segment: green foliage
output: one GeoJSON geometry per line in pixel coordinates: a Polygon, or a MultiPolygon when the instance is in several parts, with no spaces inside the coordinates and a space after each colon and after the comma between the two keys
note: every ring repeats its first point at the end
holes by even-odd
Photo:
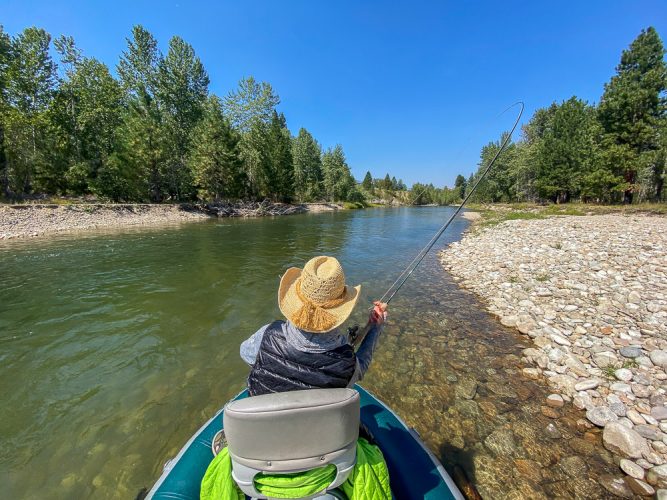
{"type": "Polygon", "coordinates": [[[291,148],[291,136],[286,126],[286,121],[284,115],[278,113],[274,110],[271,122],[269,126],[267,140],[268,163],[267,165],[268,191],[266,195],[277,201],[289,202],[293,198],[294,192],[294,175],[293,160],[291,148]]]}
{"type": "Polygon", "coordinates": [[[603,375],[607,378],[611,380],[615,380],[615,373],[618,368],[614,365],[607,365],[602,369],[603,375]]]}
{"type": "Polygon", "coordinates": [[[237,90],[229,93],[224,102],[224,109],[233,126],[242,132],[248,132],[256,121],[260,121],[266,124],[271,122],[273,111],[280,102],[280,98],[274,92],[270,84],[266,82],[258,82],[251,76],[240,80],[237,90]]]}
{"type": "Polygon", "coordinates": [[[297,136],[292,142],[292,154],[294,166],[294,187],[295,195],[299,201],[314,201],[321,197],[323,187],[322,162],[321,158],[322,154],[321,147],[309,132],[305,128],[301,128],[297,136]]]}
{"type": "Polygon", "coordinates": [[[455,183],[455,187],[457,192],[456,193],[461,200],[463,200],[467,186],[467,181],[463,175],[460,174],[456,176],[455,183]]]}
{"type": "MultiPolygon", "coordinates": [[[[640,171],[649,170],[653,174],[644,177],[644,182],[653,182],[655,176],[660,177],[664,171],[664,162],[657,153],[664,144],[661,139],[661,133],[664,129],[666,106],[665,91],[667,87],[667,66],[664,60],[665,50],[661,40],[654,28],[650,27],[640,34],[622,54],[620,64],[616,67],[617,74],[607,83],[598,109],[599,121],[605,133],[607,144],[614,147],[614,153],[605,157],[605,164],[608,171],[623,179],[622,189],[625,202],[632,202],[634,194],[640,190],[638,184],[640,171]]],[[[660,199],[663,184],[659,183],[646,191],[651,193],[650,199],[660,199]]]]}
{"type": "MultiPolygon", "coordinates": [[[[354,180],[340,144],[323,153],[320,145],[304,127],[292,138],[284,116],[276,110],[281,100],[269,83],[256,81],[252,76],[241,79],[237,88],[221,100],[209,93],[209,76],[193,48],[179,37],[173,37],[164,56],[152,34],[140,25],[134,27],[117,66],[118,80],[101,61],[85,56],[70,36],[60,36],[53,44],[61,68],[51,59],[51,36],[40,28],[28,28],[12,38],[0,28],[0,186],[6,199],[35,193],[93,195],[116,201],[175,201],[241,198],[310,201],[325,199],[365,206],[375,197],[385,202],[421,204],[459,204],[471,190],[507,136],[503,135],[482,148],[477,172],[467,178],[458,174],[453,188],[415,183],[409,192],[403,181],[389,174],[375,180],[368,171],[360,184],[354,180]]],[[[654,28],[648,28],[621,54],[621,60],[597,108],[575,97],[536,111],[523,129],[522,137],[510,143],[478,188],[473,202],[621,202],[664,201],[667,158],[667,69],[663,44],[654,28]]],[[[507,217],[541,217],[529,211],[507,217]]]]}
{"type": "Polygon", "coordinates": [[[281,201],[321,199],[325,194],[324,158],[328,167],[327,188],[331,198],[365,203],[365,195],[356,187],[340,145],[323,155],[320,145],[304,127],[293,139],[283,114],[275,110],[280,101],[270,84],[243,77],[237,88],[222,101],[208,92],[209,77],[191,45],[174,36],[163,56],[153,35],[139,24],[133,28],[117,66],[118,81],[102,62],[84,56],[71,37],[61,35],[53,44],[60,61],[60,76],[50,54],[51,36],[43,30],[30,27],[12,39],[0,28],[0,185],[6,198],[37,192],[55,194],[92,194],[115,201],[181,201],[194,199],[251,198],[281,201]]]}
{"type": "MultiPolygon", "coordinates": [[[[135,168],[133,163],[126,158],[122,153],[114,152],[99,170],[96,179],[92,186],[92,192],[104,198],[117,202],[147,201],[147,190],[146,181],[143,176],[143,172],[135,168]]],[[[70,169],[69,175],[70,179],[76,174],[76,166],[70,169]]]]}
{"type": "MultiPolygon", "coordinates": [[[[486,176],[480,183],[473,197],[473,201],[481,202],[479,201],[502,202],[515,201],[513,186],[513,171],[518,155],[518,149],[517,145],[510,141],[505,149],[498,157],[493,167],[486,176]]],[[[495,142],[491,142],[482,148],[480,159],[479,168],[472,181],[468,183],[470,188],[476,183],[498,152],[507,135],[503,134],[499,140],[495,142]]]]}
{"type": "Polygon", "coordinates": [[[347,195],[347,201],[354,203],[365,205],[366,200],[364,194],[356,187],[351,188],[347,195]]]}
{"type": "Polygon", "coordinates": [[[369,192],[372,192],[373,188],[373,180],[370,171],[367,171],[367,172],[362,182],[362,185],[363,189],[369,192]]]}
{"type": "Polygon", "coordinates": [[[388,173],[387,173],[381,185],[382,189],[389,191],[391,191],[393,187],[393,185],[388,173]]]}
{"type": "Polygon", "coordinates": [[[549,120],[537,145],[537,169],[535,186],[541,198],[557,202],[566,202],[580,194],[583,176],[589,176],[598,170],[599,149],[596,143],[596,126],[594,109],[579,99],[573,97],[559,105],[552,105],[549,120]]]}
{"type": "Polygon", "coordinates": [[[198,193],[198,197],[204,200],[228,198],[238,198],[242,197],[245,178],[242,169],[242,164],[239,154],[240,135],[234,130],[223,115],[220,99],[212,95],[206,104],[203,118],[194,130],[192,148],[188,158],[187,165],[193,173],[193,177],[198,193]]]}
{"type": "Polygon", "coordinates": [[[32,27],[26,29],[11,41],[6,68],[6,83],[5,94],[7,109],[4,115],[4,142],[6,161],[7,190],[16,193],[30,193],[35,187],[39,188],[39,175],[45,170],[47,154],[49,150],[46,113],[53,98],[56,82],[56,68],[49,53],[51,38],[44,30],[32,27]]]}
{"type": "Polygon", "coordinates": [[[80,194],[98,190],[102,184],[98,179],[98,173],[107,166],[107,162],[114,149],[116,130],[120,124],[124,96],[121,86],[111,75],[107,67],[102,63],[94,59],[85,58],[75,46],[72,37],[60,37],[55,43],[62,62],[67,69],[48,111],[49,134],[52,140],[48,165],[42,175],[42,183],[48,192],[63,193],[67,191],[80,194]]]}
{"type": "Polygon", "coordinates": [[[192,173],[186,165],[193,131],[201,119],[208,94],[209,78],[200,60],[195,54],[194,49],[179,37],[174,37],[170,40],[168,54],[159,60],[156,75],[156,97],[161,114],[163,143],[166,149],[162,177],[165,189],[171,199],[182,200],[192,198],[193,182],[192,173]]]}
{"type": "Polygon", "coordinates": [[[336,145],[333,149],[329,149],[323,154],[322,161],[322,168],[323,174],[325,195],[331,201],[345,201],[355,186],[355,181],[352,176],[341,145],[336,145]]]}
{"type": "Polygon", "coordinates": [[[275,107],[281,102],[269,83],[257,82],[252,76],[240,80],[238,90],[232,92],[225,98],[223,108],[233,127],[241,133],[240,154],[248,182],[246,196],[257,199],[269,198],[276,199],[289,199],[293,194],[293,167],[287,167],[291,154],[291,144],[287,144],[289,137],[284,117],[276,113],[275,107]]]}
{"type": "Polygon", "coordinates": [[[343,208],[348,209],[353,209],[351,210],[366,208],[367,206],[366,202],[360,201],[347,201],[343,202],[343,208]]]}
{"type": "Polygon", "coordinates": [[[460,190],[457,188],[451,189],[447,187],[441,188],[437,188],[432,184],[425,185],[418,183],[414,183],[408,195],[409,198],[408,203],[412,205],[428,205],[432,204],[441,205],[448,205],[460,203],[460,190]]]}
{"type": "Polygon", "coordinates": [[[6,91],[8,76],[8,70],[11,59],[11,39],[4,31],[2,25],[0,25],[0,194],[8,198],[9,192],[9,177],[6,148],[5,144],[6,118],[6,114],[9,109],[6,96],[6,91]]]}
{"type": "MultiPolygon", "coordinates": [[[[606,85],[600,104],[596,108],[575,97],[536,111],[524,128],[522,140],[511,144],[500,156],[488,176],[479,186],[473,199],[478,202],[550,201],[560,203],[576,200],[587,202],[606,203],[622,201],[627,203],[645,200],[664,201],[665,165],[667,161],[667,102],[665,95],[667,87],[667,70],[664,59],[665,50],[655,29],[645,29],[623,54],[615,76],[606,85]]],[[[467,190],[471,188],[500,147],[503,137],[491,143],[482,149],[478,171],[468,182],[467,190]]]]}
{"type": "Polygon", "coordinates": [[[141,98],[144,93],[154,99],[157,80],[157,70],[160,58],[156,40],[153,35],[140,25],[135,25],[132,30],[132,38],[127,38],[127,50],[123,52],[117,68],[121,83],[125,89],[132,97],[141,98]]]}
{"type": "Polygon", "coordinates": [[[133,38],[127,40],[127,49],[122,55],[117,69],[121,83],[127,94],[127,107],[123,115],[123,121],[117,131],[118,137],[116,148],[118,158],[128,165],[122,171],[129,175],[128,182],[136,178],[142,180],[142,186],[137,186],[137,191],[143,193],[142,198],[155,202],[162,201],[165,197],[165,182],[162,176],[167,169],[166,149],[161,110],[157,98],[158,69],[161,57],[157,47],[157,42],[151,34],[141,26],[135,26],[132,32],[133,38]]]}
{"type": "Polygon", "coordinates": [[[542,212],[516,209],[517,210],[508,210],[500,212],[498,211],[482,211],[485,220],[480,224],[483,226],[495,226],[505,221],[514,220],[525,220],[544,219],[545,217],[542,212]]]}

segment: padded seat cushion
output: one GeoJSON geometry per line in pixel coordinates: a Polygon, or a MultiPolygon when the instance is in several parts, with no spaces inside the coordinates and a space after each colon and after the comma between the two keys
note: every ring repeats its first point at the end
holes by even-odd
{"type": "MultiPolygon", "coordinates": [[[[283,461],[297,463],[305,459],[319,458],[324,463],[331,454],[338,455],[355,443],[358,437],[360,410],[360,397],[357,391],[345,388],[341,389],[317,389],[262,395],[231,402],[224,410],[224,426],[230,453],[235,460],[256,468],[259,462],[283,461]]],[[[265,470],[276,470],[275,467],[267,466],[265,470]]]]}

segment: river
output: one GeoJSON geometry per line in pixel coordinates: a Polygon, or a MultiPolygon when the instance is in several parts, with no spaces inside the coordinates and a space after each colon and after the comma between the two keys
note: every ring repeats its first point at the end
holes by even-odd
{"type": "MultiPolygon", "coordinates": [[[[243,387],[248,370],[238,355],[239,344],[259,327],[279,317],[276,293],[281,272],[319,254],[335,255],[342,263],[350,284],[362,284],[362,296],[353,321],[364,322],[364,305],[377,298],[450,214],[451,208],[374,209],[249,220],[214,220],[168,227],[62,235],[42,239],[0,243],[0,480],[5,498],[133,498],[157,479],[164,464],[205,420],[243,387]]],[[[616,471],[609,454],[601,447],[598,433],[578,427],[575,410],[544,409],[545,387],[522,376],[520,354],[528,342],[490,317],[471,294],[460,290],[431,253],[392,303],[389,322],[369,374],[363,384],[395,408],[415,428],[451,471],[458,467],[485,498],[600,497],[599,476],[616,471]]],[[[459,238],[468,223],[458,218],[435,248],[459,238]]]]}

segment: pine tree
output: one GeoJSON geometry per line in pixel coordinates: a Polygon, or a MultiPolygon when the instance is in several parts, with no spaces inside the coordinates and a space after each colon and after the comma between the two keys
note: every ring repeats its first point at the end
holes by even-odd
{"type": "Polygon", "coordinates": [[[388,191],[392,189],[392,184],[391,179],[388,173],[387,173],[383,181],[383,186],[382,184],[383,189],[388,191]]]}
{"type": "Polygon", "coordinates": [[[231,126],[224,116],[220,99],[216,96],[211,96],[207,101],[203,118],[194,130],[192,147],[188,159],[188,165],[193,174],[199,197],[205,200],[227,198],[239,198],[243,193],[244,180],[239,148],[240,136],[231,126]]]}
{"type": "Polygon", "coordinates": [[[321,196],[322,184],[321,148],[317,142],[305,128],[301,128],[297,136],[293,141],[292,146],[292,152],[294,167],[294,184],[295,194],[300,201],[312,201],[316,200],[321,196]]]}
{"type": "Polygon", "coordinates": [[[459,174],[455,180],[455,193],[461,201],[465,197],[465,193],[467,185],[467,181],[463,175],[459,174]]]}
{"type": "Polygon", "coordinates": [[[367,172],[362,182],[362,186],[365,191],[370,192],[373,190],[373,180],[370,171],[367,171],[367,172]]]}
{"type": "Polygon", "coordinates": [[[605,133],[604,144],[606,152],[605,158],[609,171],[623,178],[623,201],[631,204],[635,193],[639,190],[638,181],[638,173],[645,169],[655,169],[660,147],[659,123],[665,118],[666,107],[665,94],[667,87],[667,66],[664,60],[665,50],[661,40],[654,28],[650,27],[641,33],[622,54],[620,63],[616,69],[617,73],[606,86],[600,103],[598,116],[605,133]]]}
{"type": "Polygon", "coordinates": [[[294,194],[294,171],[291,147],[291,137],[289,131],[286,126],[286,121],[284,115],[278,113],[274,110],[271,122],[268,131],[268,147],[269,169],[268,175],[269,179],[269,193],[274,200],[289,202],[292,198],[294,194]]]}

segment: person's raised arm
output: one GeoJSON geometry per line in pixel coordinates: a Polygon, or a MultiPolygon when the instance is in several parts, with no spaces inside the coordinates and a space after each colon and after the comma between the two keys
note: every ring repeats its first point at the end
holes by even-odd
{"type": "Polygon", "coordinates": [[[387,304],[376,301],[369,317],[368,323],[365,328],[367,331],[359,347],[356,352],[357,361],[359,366],[359,375],[358,380],[361,380],[370,366],[375,349],[387,317],[387,304]]]}

